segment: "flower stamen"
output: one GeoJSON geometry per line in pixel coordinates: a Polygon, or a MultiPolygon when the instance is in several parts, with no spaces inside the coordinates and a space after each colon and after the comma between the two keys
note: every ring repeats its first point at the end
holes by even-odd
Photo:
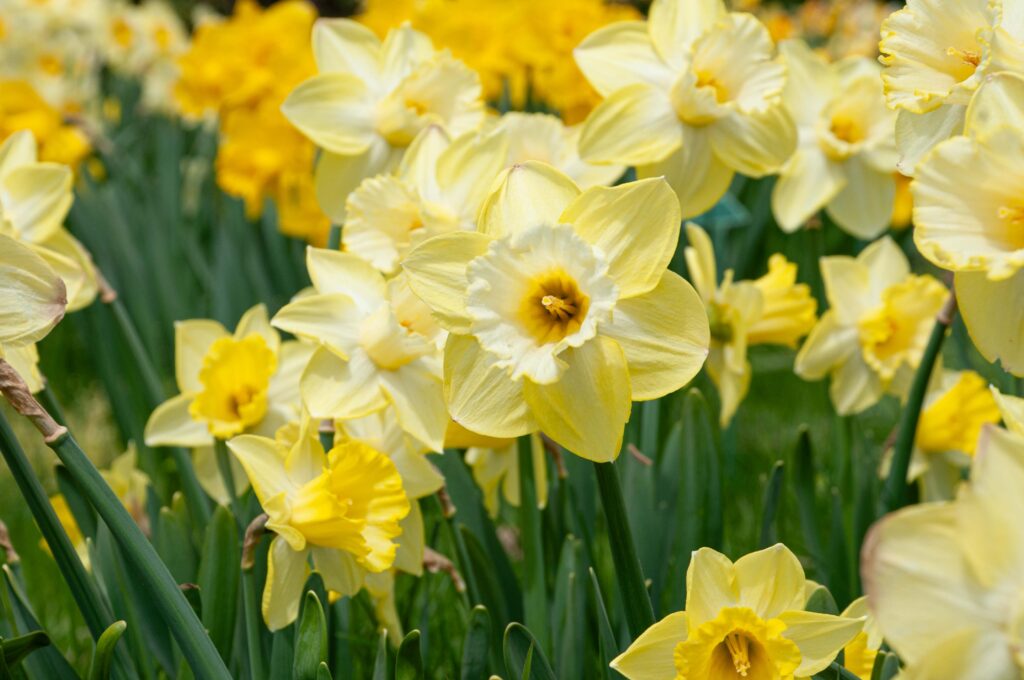
{"type": "Polygon", "coordinates": [[[948,56],[959,58],[964,63],[973,67],[976,67],[980,65],[981,58],[978,52],[971,50],[964,50],[954,47],[949,47],[946,52],[948,56]]]}
{"type": "Polygon", "coordinates": [[[746,678],[751,667],[749,656],[749,639],[743,633],[732,632],[725,636],[724,643],[731,657],[737,673],[746,678]]]}

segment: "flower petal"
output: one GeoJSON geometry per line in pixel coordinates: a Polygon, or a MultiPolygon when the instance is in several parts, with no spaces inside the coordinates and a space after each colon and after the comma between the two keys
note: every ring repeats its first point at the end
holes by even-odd
{"type": "Polygon", "coordinates": [[[722,0],[656,0],[650,5],[648,25],[653,41],[662,57],[676,68],[682,66],[691,45],[700,35],[727,16],[727,10],[722,0]]]}
{"type": "Polygon", "coordinates": [[[36,252],[47,261],[54,270],[64,281],[67,291],[68,302],[67,311],[72,312],[85,308],[95,300],[99,287],[96,271],[90,255],[83,245],[62,227],[58,227],[45,241],[37,245],[36,252]]]}
{"type": "Polygon", "coordinates": [[[466,293],[468,286],[466,267],[471,260],[485,253],[492,239],[487,235],[476,232],[456,232],[441,235],[425,241],[408,254],[402,264],[403,269],[408,275],[409,284],[415,294],[429,306],[433,314],[450,332],[467,332],[471,322],[466,310],[466,293]]]}
{"type": "Polygon", "coordinates": [[[297,618],[303,589],[309,572],[306,550],[294,551],[282,537],[278,536],[272,540],[268,557],[266,585],[263,593],[261,607],[264,619],[269,629],[273,631],[286,627],[297,618]]]}
{"type": "Polygon", "coordinates": [[[579,151],[583,160],[593,163],[616,163],[630,165],[650,164],[662,161],[682,144],[682,127],[667,93],[645,84],[636,84],[619,89],[595,108],[584,122],[579,141],[579,151]]]}
{"type": "Polygon", "coordinates": [[[621,654],[610,663],[611,667],[630,680],[671,680],[677,676],[674,658],[675,646],[686,640],[688,636],[687,614],[683,611],[670,614],[648,628],[621,654]]]}
{"type": "Polygon", "coordinates": [[[859,618],[848,618],[806,611],[785,611],[777,617],[787,625],[783,635],[794,642],[800,650],[801,662],[794,675],[802,678],[811,676],[827,668],[841,650],[860,633],[864,625],[864,620],[859,618]]]}
{"type": "Polygon", "coordinates": [[[290,122],[318,146],[332,153],[351,156],[366,152],[375,135],[373,102],[365,83],[353,74],[329,73],[315,76],[298,85],[288,96],[280,109],[290,122]]]}
{"type": "Polygon", "coordinates": [[[150,416],[145,427],[144,437],[146,445],[150,447],[168,446],[187,447],[210,446],[214,441],[205,423],[194,419],[188,410],[195,395],[181,394],[166,401],[156,407],[150,416]]]}
{"type": "Polygon", "coordinates": [[[834,370],[830,387],[830,396],[838,415],[852,415],[863,411],[877,403],[884,394],[885,388],[876,372],[866,364],[860,352],[856,351],[851,353],[847,360],[834,370]]]}
{"type": "Polygon", "coordinates": [[[49,264],[31,248],[5,235],[0,235],[0,343],[15,345],[31,344],[40,340],[63,318],[67,302],[67,292],[63,282],[49,264]]]}
{"type": "Polygon", "coordinates": [[[285,462],[288,452],[284,445],[273,439],[251,435],[241,435],[228,441],[227,446],[242,465],[257,497],[268,512],[267,505],[269,500],[282,493],[287,495],[295,492],[296,487],[286,469],[285,462]]]}
{"type": "Polygon", "coordinates": [[[666,91],[670,90],[674,77],[674,72],[659,55],[648,32],[646,23],[639,21],[623,21],[607,25],[588,35],[573,53],[577,64],[587,79],[602,96],[607,97],[620,88],[639,83],[645,83],[666,91]]]}
{"type": "Polygon", "coordinates": [[[810,144],[798,148],[783,167],[772,193],[772,205],[773,213],[781,229],[789,234],[796,231],[838,194],[845,184],[845,179],[838,165],[830,161],[817,144],[810,144]]]}
{"type": "Polygon", "coordinates": [[[226,329],[217,321],[205,319],[195,319],[175,322],[175,375],[178,388],[183,393],[200,392],[203,388],[199,376],[203,361],[211,345],[218,339],[229,335],[226,329]]]}
{"type": "Polygon", "coordinates": [[[0,188],[4,196],[4,217],[13,227],[14,233],[31,242],[40,243],[52,236],[61,226],[73,202],[72,187],[73,174],[69,167],[55,163],[35,163],[10,170],[0,180],[0,188]]]}
{"type": "Polygon", "coordinates": [[[256,334],[263,338],[267,345],[276,355],[280,350],[280,336],[270,323],[266,307],[263,303],[259,303],[245,312],[237,324],[234,335],[235,339],[240,340],[251,334],[256,334]]]}
{"type": "Polygon", "coordinates": [[[1005,370],[1019,376],[1024,375],[1024,270],[1020,270],[1009,279],[998,281],[989,280],[984,272],[957,272],[955,276],[955,287],[961,314],[973,341],[983,356],[989,361],[999,361],[1005,370]]]}
{"type": "Polygon", "coordinates": [[[336,224],[343,224],[346,220],[346,200],[365,178],[370,177],[397,167],[402,153],[402,149],[393,149],[383,138],[375,137],[363,153],[352,155],[342,155],[323,150],[316,163],[314,176],[317,202],[326,215],[336,224]]]}
{"type": "Polygon", "coordinates": [[[899,157],[897,164],[898,171],[909,177],[914,176],[921,159],[934,147],[941,142],[963,131],[967,106],[958,104],[945,104],[934,110],[923,114],[913,113],[907,110],[899,110],[896,120],[895,136],[899,157]]]}
{"type": "Polygon", "coordinates": [[[727,165],[736,171],[751,177],[759,177],[776,171],[789,159],[796,147],[797,136],[795,125],[782,105],[775,105],[762,112],[743,114],[736,112],[722,118],[709,126],[710,141],[715,154],[727,165]]]}
{"type": "Polygon", "coordinates": [[[727,191],[735,173],[713,153],[708,135],[701,129],[684,126],[682,145],[660,162],[637,166],[638,178],[664,176],[675,192],[680,204],[682,219],[688,219],[702,214],[714,206],[727,191]]]}
{"type": "Polygon", "coordinates": [[[527,405],[523,392],[523,381],[514,381],[508,376],[508,372],[495,366],[493,357],[483,350],[473,337],[452,334],[447,339],[444,356],[444,391],[450,414],[454,421],[472,432],[495,437],[517,437],[537,430],[537,424],[527,405]]]}
{"type": "Polygon", "coordinates": [[[301,377],[300,388],[305,406],[315,418],[354,418],[364,416],[386,407],[387,401],[381,389],[378,371],[370,358],[360,349],[353,351],[347,361],[325,348],[320,348],[314,353],[301,377]]]}
{"type": "Polygon", "coordinates": [[[800,562],[792,552],[782,544],[775,545],[746,555],[735,562],[736,585],[738,589],[740,605],[748,607],[763,619],[771,619],[788,610],[802,608],[804,600],[805,574],[800,562]]]}
{"type": "Polygon", "coordinates": [[[312,46],[317,68],[320,73],[336,72],[353,74],[366,83],[375,83],[380,77],[380,62],[381,42],[370,29],[355,21],[347,19],[330,19],[322,18],[315,22],[312,34],[312,46]]]}
{"type": "Polygon", "coordinates": [[[733,563],[724,555],[710,548],[705,547],[693,552],[686,574],[686,610],[691,628],[695,628],[717,617],[722,608],[736,606],[738,602],[738,593],[735,581],[735,571],[733,563]]]}
{"type": "Polygon", "coordinates": [[[850,355],[860,350],[858,334],[855,327],[841,325],[834,310],[829,310],[820,319],[803,344],[795,359],[794,370],[797,375],[806,380],[819,380],[823,378],[848,359],[850,355]]]}
{"type": "MultiPolygon", "coordinates": [[[[204,492],[219,504],[227,507],[231,499],[227,492],[216,458],[214,448],[209,445],[196,447],[192,451],[192,460],[196,475],[204,492]]],[[[248,477],[238,458],[233,456],[228,458],[233,472],[234,490],[234,498],[240,497],[247,489],[249,485],[248,477]]]]}
{"type": "Polygon", "coordinates": [[[554,167],[538,161],[527,161],[509,168],[495,184],[496,188],[485,201],[480,212],[479,231],[495,239],[516,234],[539,225],[557,225],[562,212],[580,194],[580,190],[572,180],[554,167]]]}
{"type": "Polygon", "coordinates": [[[449,419],[444,400],[442,380],[425,366],[422,361],[414,361],[394,371],[381,371],[381,385],[389,401],[394,405],[397,418],[402,429],[434,451],[442,451],[444,444],[444,436],[449,419]]]}
{"type": "Polygon", "coordinates": [[[329,590],[337,593],[343,597],[350,597],[356,595],[363,586],[367,571],[356,560],[351,554],[343,550],[317,547],[312,547],[310,551],[312,555],[314,566],[324,579],[324,586],[329,590]]]}
{"type": "Polygon", "coordinates": [[[828,213],[845,231],[862,240],[870,240],[876,238],[884,232],[889,225],[893,212],[896,190],[896,183],[892,173],[879,171],[871,167],[862,157],[852,157],[842,164],[842,171],[846,179],[845,185],[829,202],[826,209],[828,213]]]}
{"type": "Polygon", "coordinates": [[[282,308],[271,321],[273,326],[309,341],[328,346],[338,354],[346,357],[358,344],[358,330],[360,320],[365,316],[358,308],[351,298],[343,294],[326,294],[324,295],[308,295],[297,298],[282,308]]]}

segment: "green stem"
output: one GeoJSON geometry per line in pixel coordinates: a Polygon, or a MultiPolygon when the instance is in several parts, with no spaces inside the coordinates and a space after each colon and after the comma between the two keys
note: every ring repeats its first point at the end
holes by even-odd
{"type": "Polygon", "coordinates": [[[855,674],[836,662],[832,662],[829,667],[829,669],[837,674],[837,678],[841,680],[859,680],[859,677],[855,674]]]}
{"type": "Polygon", "coordinates": [[[655,622],[655,616],[627,518],[618,472],[612,463],[595,463],[594,467],[608,528],[609,538],[616,575],[631,637],[635,639],[655,622]]]}
{"type": "Polygon", "coordinates": [[[245,629],[251,680],[263,680],[265,674],[263,666],[262,645],[260,630],[260,614],[259,609],[256,605],[257,599],[254,570],[250,568],[242,571],[243,587],[243,601],[245,620],[245,629]]]}
{"type": "Polygon", "coordinates": [[[518,461],[520,477],[520,526],[525,563],[524,576],[524,613],[526,625],[535,636],[543,650],[547,653],[551,648],[549,609],[546,588],[545,565],[541,527],[541,518],[537,503],[537,496],[533,463],[531,435],[525,435],[518,438],[518,461]]]}
{"type": "Polygon", "coordinates": [[[215,438],[214,445],[216,462],[222,479],[229,502],[229,506],[238,523],[241,527],[245,527],[246,520],[242,515],[242,510],[238,502],[235,491],[235,481],[229,452],[225,441],[219,438],[215,438]]]}
{"type": "Polygon", "coordinates": [[[919,365],[916,372],[905,404],[899,422],[890,471],[884,485],[881,500],[881,510],[883,515],[907,504],[907,477],[920,415],[931,376],[949,327],[956,312],[956,302],[955,293],[951,292],[947,301],[938,315],[919,365]]]}
{"type": "Polygon", "coordinates": [[[338,250],[340,247],[342,226],[337,224],[332,224],[329,231],[327,248],[331,250],[338,250]]]}

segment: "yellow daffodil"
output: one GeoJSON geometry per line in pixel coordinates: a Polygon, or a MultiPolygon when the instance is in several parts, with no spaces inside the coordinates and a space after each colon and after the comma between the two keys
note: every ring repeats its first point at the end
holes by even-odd
{"type": "Polygon", "coordinates": [[[39,159],[45,162],[61,163],[74,168],[89,155],[91,149],[89,140],[80,129],[66,122],[61,112],[43,99],[29,81],[20,80],[0,80],[0,140],[5,140],[16,132],[26,130],[32,133],[39,145],[39,159]]]}
{"type": "Polygon", "coordinates": [[[605,99],[586,120],[579,141],[581,156],[589,162],[635,165],[639,177],[665,176],[678,196],[684,218],[697,215],[711,208],[725,193],[735,172],[757,177],[774,172],[791,156],[796,144],[796,128],[780,102],[786,75],[768,31],[753,15],[727,12],[723,0],[654,0],[647,22],[619,22],[592,33],[574,52],[582,72],[605,99]]]}
{"type": "Polygon", "coordinates": [[[444,337],[426,306],[410,290],[404,274],[389,280],[364,260],[350,253],[308,248],[307,265],[315,291],[298,296],[275,315],[273,325],[319,345],[301,378],[301,395],[306,407],[317,418],[349,419],[369,415],[393,404],[400,427],[432,450],[441,450],[448,419],[444,407],[439,349],[444,337]]]}
{"type": "Polygon", "coordinates": [[[778,253],[769,258],[769,272],[757,280],[734,282],[732,270],[726,270],[722,284],[718,285],[717,268],[712,243],[705,231],[695,224],[689,222],[685,228],[690,245],[684,252],[691,279],[705,304],[710,321],[711,345],[707,368],[720,393],[722,425],[728,424],[748,390],[751,374],[747,353],[748,346],[759,344],[773,344],[795,347],[798,341],[810,331],[816,320],[816,302],[805,284],[796,284],[797,267],[778,253]]]}
{"type": "Polygon", "coordinates": [[[531,160],[543,162],[555,167],[570,177],[583,189],[614,184],[625,173],[625,166],[612,164],[597,165],[585,162],[580,158],[578,146],[582,125],[565,126],[560,119],[550,114],[509,112],[494,121],[495,128],[505,132],[509,143],[509,165],[525,162],[531,160]]]}
{"type": "Polygon", "coordinates": [[[809,677],[825,669],[843,647],[852,641],[862,629],[863,620],[804,611],[806,579],[798,559],[784,546],[780,544],[745,556],[733,563],[724,555],[706,547],[694,552],[687,573],[686,611],[670,614],[644,632],[630,647],[613,661],[610,666],[630,680],[732,680],[739,677],[755,680],[789,680],[809,677]]]}
{"type": "Polygon", "coordinates": [[[267,577],[262,603],[263,618],[272,631],[294,622],[310,567],[309,560],[322,575],[326,588],[347,595],[354,594],[351,572],[353,564],[375,573],[391,568],[397,548],[395,540],[401,533],[399,522],[409,513],[410,505],[397,470],[389,457],[362,443],[348,442],[334,446],[326,455],[309,418],[290,447],[278,441],[253,435],[241,435],[227,443],[243,468],[268,518],[267,528],[277,534],[270,546],[267,577]]]}
{"type": "MultiPolygon", "coordinates": [[[[468,448],[465,455],[465,462],[470,466],[474,480],[482,492],[484,505],[492,517],[497,516],[500,506],[500,498],[504,498],[510,506],[520,507],[520,485],[518,447],[516,440],[509,440],[502,445],[491,447],[476,446],[468,448]]],[[[541,508],[546,507],[548,494],[547,465],[543,443],[539,435],[535,434],[531,436],[532,463],[537,494],[537,505],[541,508]]]]}
{"type": "Polygon", "coordinates": [[[802,41],[785,41],[779,48],[788,71],[783,100],[799,131],[798,149],[781,169],[772,196],[773,211],[780,227],[789,233],[797,230],[822,208],[847,232],[861,239],[872,239],[880,235],[889,224],[894,208],[896,185],[894,177],[896,160],[894,134],[895,114],[886,107],[877,65],[865,58],[828,64],[821,59],[802,41]]]}
{"type": "Polygon", "coordinates": [[[1019,341],[1024,325],[1024,240],[1024,203],[1017,188],[1024,179],[1024,163],[1020,161],[1024,148],[1024,79],[1008,73],[990,77],[977,93],[967,113],[965,134],[940,143],[921,161],[913,187],[915,240],[923,255],[939,266],[956,272],[955,283],[962,316],[978,349],[990,361],[1000,360],[1005,369],[1019,375],[1024,374],[1024,346],[1019,341]]]}
{"type": "Polygon", "coordinates": [[[844,654],[843,666],[861,680],[871,680],[874,666],[878,651],[882,645],[883,639],[873,615],[870,610],[866,597],[860,597],[852,602],[840,615],[845,618],[863,620],[863,630],[856,635],[843,649],[844,654]]]}
{"type": "Polygon", "coordinates": [[[347,19],[320,19],[313,28],[313,50],[319,74],[298,85],[283,104],[282,111],[297,128],[323,150],[317,171],[317,188],[322,207],[335,222],[345,221],[345,199],[363,178],[393,168],[420,130],[434,123],[456,136],[479,127],[484,117],[479,76],[448,54],[435,51],[429,38],[406,25],[391,31],[382,43],[368,28],[347,19]]]}
{"type": "Polygon", "coordinates": [[[347,207],[348,218],[342,233],[342,243],[345,250],[361,257],[385,274],[391,275],[398,271],[400,262],[413,246],[433,236],[453,231],[475,229],[477,213],[494,180],[507,165],[508,145],[506,135],[500,133],[485,135],[469,132],[453,140],[441,126],[431,125],[423,130],[410,146],[395,174],[382,174],[366,179],[348,196],[347,207]]]}
{"type": "Polygon", "coordinates": [[[870,606],[885,640],[904,662],[903,678],[1019,678],[1024,668],[1019,646],[1023,621],[1020,606],[1024,541],[1017,525],[1024,507],[1021,489],[1024,485],[1024,437],[986,424],[971,467],[970,481],[963,484],[954,502],[928,503],[902,509],[882,519],[870,530],[862,550],[861,571],[870,606]]]}
{"type": "Polygon", "coordinates": [[[811,332],[796,358],[795,372],[806,380],[819,380],[831,374],[830,394],[834,406],[841,415],[858,413],[876,404],[886,392],[902,395],[909,386],[939,312],[947,296],[947,289],[930,275],[911,275],[907,258],[894,241],[887,236],[867,246],[856,258],[845,256],[829,256],[821,259],[821,270],[830,307],[811,332]]]}
{"type": "Polygon", "coordinates": [[[73,201],[71,169],[65,165],[49,162],[38,162],[35,140],[30,132],[23,131],[11,135],[0,147],[0,234],[7,235],[25,244],[46,261],[63,280],[67,290],[67,305],[69,312],[81,309],[94,301],[97,291],[97,278],[91,258],[82,245],[62,226],[73,201]]]}
{"type": "Polygon", "coordinates": [[[431,307],[436,318],[450,333],[445,346],[444,385],[449,412],[455,421],[470,431],[494,437],[513,437],[542,430],[563,446],[588,459],[607,462],[617,456],[632,400],[651,400],[681,388],[698,372],[706,357],[709,337],[707,319],[695,290],[679,276],[666,270],[679,236],[679,212],[674,196],[664,180],[650,179],[613,188],[596,187],[583,191],[553,167],[531,161],[508,169],[482,207],[477,232],[456,232],[427,240],[411,252],[403,264],[413,290],[431,307]]]}

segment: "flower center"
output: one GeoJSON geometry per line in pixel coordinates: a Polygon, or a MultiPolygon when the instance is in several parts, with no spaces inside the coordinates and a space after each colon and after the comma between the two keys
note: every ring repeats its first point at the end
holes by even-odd
{"type": "Polygon", "coordinates": [[[730,93],[726,86],[712,73],[704,72],[695,72],[697,79],[696,87],[701,88],[707,87],[713,90],[715,98],[718,103],[724,103],[730,100],[730,93]]]}
{"type": "Polygon", "coordinates": [[[562,270],[554,270],[534,279],[529,287],[520,307],[520,316],[529,333],[541,344],[557,342],[580,329],[589,307],[589,297],[582,293],[576,281],[562,270]]]}
{"type": "Polygon", "coordinates": [[[728,305],[717,302],[711,302],[708,306],[708,311],[710,330],[713,339],[723,344],[727,344],[734,338],[734,319],[736,315],[734,309],[728,305]]]}
{"type": "Polygon", "coordinates": [[[359,523],[349,516],[353,500],[338,494],[339,487],[333,470],[327,470],[307,483],[300,489],[292,506],[290,525],[301,533],[308,542],[318,546],[345,549],[359,533],[359,523]]]}
{"type": "Polygon", "coordinates": [[[830,129],[831,133],[838,139],[849,144],[854,144],[863,141],[866,137],[865,131],[861,122],[851,117],[842,115],[838,115],[832,118],[830,129]]]}
{"type": "Polygon", "coordinates": [[[230,337],[220,338],[211,346],[203,360],[200,377],[203,388],[190,405],[189,410],[194,419],[207,422],[210,433],[217,437],[227,438],[241,433],[247,428],[261,421],[267,410],[267,392],[270,380],[277,367],[277,357],[260,335],[252,334],[240,340],[230,337]]]}
{"type": "Polygon", "coordinates": [[[910,276],[902,282],[892,285],[883,292],[880,304],[860,318],[858,324],[859,339],[864,360],[885,381],[891,380],[903,365],[916,368],[936,315],[943,304],[947,293],[945,287],[931,276],[910,276]]]}
{"type": "Polygon", "coordinates": [[[748,637],[742,633],[733,632],[728,634],[724,639],[723,643],[731,657],[736,673],[743,677],[747,677],[751,667],[749,651],[750,641],[748,637]]]}
{"type": "Polygon", "coordinates": [[[981,58],[979,53],[973,50],[962,50],[955,47],[949,47],[946,55],[960,59],[963,63],[976,68],[980,63],[981,58]]]}

